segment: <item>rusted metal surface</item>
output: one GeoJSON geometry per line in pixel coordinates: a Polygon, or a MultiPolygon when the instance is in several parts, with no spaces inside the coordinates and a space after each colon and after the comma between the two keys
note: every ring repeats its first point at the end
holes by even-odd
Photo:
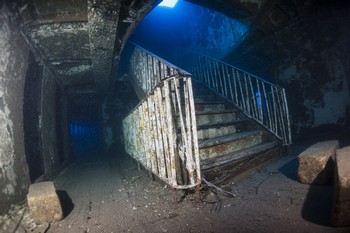
{"type": "Polygon", "coordinates": [[[155,56],[139,47],[135,46],[134,52],[131,58],[130,74],[135,81],[147,95],[141,102],[123,121],[123,129],[125,148],[126,152],[138,161],[147,169],[164,181],[172,187],[178,189],[185,189],[195,187],[201,183],[201,179],[197,131],[191,79],[191,75],[184,71],[155,56]]]}
{"type": "Polygon", "coordinates": [[[235,67],[231,65],[200,54],[188,51],[177,49],[176,57],[177,65],[192,73],[194,79],[202,83],[220,95],[228,100],[244,112],[248,116],[261,124],[275,135],[282,140],[284,145],[288,145],[292,144],[290,123],[287,100],[284,88],[279,87],[260,78],[235,67]]]}

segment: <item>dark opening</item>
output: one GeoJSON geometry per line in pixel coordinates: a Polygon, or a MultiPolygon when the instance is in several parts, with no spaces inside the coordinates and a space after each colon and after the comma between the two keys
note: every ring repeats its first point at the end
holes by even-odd
{"type": "Polygon", "coordinates": [[[62,107],[58,107],[61,106],[62,106],[62,101],[63,95],[62,90],[61,88],[57,88],[56,99],[56,107],[57,105],[56,112],[56,125],[57,143],[58,153],[60,164],[64,163],[65,157],[64,144],[63,139],[64,141],[63,134],[62,120],[63,116],[62,107]]]}
{"type": "Polygon", "coordinates": [[[28,164],[30,178],[32,183],[39,177],[44,174],[44,168],[42,155],[41,150],[40,118],[41,110],[41,91],[42,75],[43,71],[41,66],[36,61],[34,55],[30,52],[28,70],[27,72],[24,90],[24,104],[23,108],[24,122],[25,150],[25,153],[28,164]]]}
{"type": "Polygon", "coordinates": [[[69,128],[71,143],[70,143],[72,155],[73,158],[80,158],[95,154],[101,150],[101,137],[99,121],[99,112],[97,106],[87,106],[76,109],[71,108],[69,114],[69,128]]]}
{"type": "Polygon", "coordinates": [[[173,54],[178,48],[182,48],[201,53],[217,59],[221,59],[230,51],[239,45],[245,38],[249,29],[249,25],[240,20],[229,17],[219,12],[191,3],[184,1],[178,1],[174,7],[170,8],[159,5],[148,14],[140,23],[131,37],[130,40],[161,57],[172,62],[173,54]]]}

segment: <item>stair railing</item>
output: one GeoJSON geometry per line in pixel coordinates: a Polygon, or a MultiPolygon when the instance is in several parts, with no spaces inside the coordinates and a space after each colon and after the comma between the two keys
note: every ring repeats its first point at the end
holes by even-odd
{"type": "Polygon", "coordinates": [[[280,87],[242,70],[231,65],[204,55],[186,50],[177,49],[175,55],[175,64],[191,73],[194,79],[202,83],[226,99],[244,112],[249,117],[254,119],[280,139],[285,146],[292,144],[291,136],[291,132],[289,115],[287,102],[284,88],[280,87]]]}
{"type": "Polygon", "coordinates": [[[200,163],[199,156],[196,124],[192,86],[191,75],[185,71],[173,65],[140,47],[133,44],[134,49],[132,54],[129,75],[140,87],[145,92],[146,96],[131,112],[123,121],[124,144],[126,152],[130,155],[147,169],[164,181],[173,188],[180,189],[185,189],[197,186],[201,183],[200,163]]]}

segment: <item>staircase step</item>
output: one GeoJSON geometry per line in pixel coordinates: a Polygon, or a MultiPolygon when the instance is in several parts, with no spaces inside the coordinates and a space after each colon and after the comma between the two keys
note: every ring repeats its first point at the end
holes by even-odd
{"type": "Polygon", "coordinates": [[[224,103],[212,102],[203,102],[201,103],[195,103],[195,108],[196,112],[204,112],[221,111],[226,109],[224,108],[226,108],[224,103]]]}
{"type": "Polygon", "coordinates": [[[202,173],[206,180],[210,181],[216,185],[220,185],[228,182],[234,177],[244,174],[244,172],[250,169],[256,168],[261,166],[272,159],[277,158],[280,153],[280,144],[276,142],[266,142],[268,143],[263,143],[247,148],[225,155],[216,157],[216,158],[201,161],[201,167],[202,173]]]}
{"type": "Polygon", "coordinates": [[[208,95],[198,95],[194,94],[194,100],[195,102],[200,101],[212,102],[213,101],[218,101],[222,100],[222,97],[218,95],[211,93],[206,94],[208,95]]]}
{"type": "Polygon", "coordinates": [[[248,131],[220,137],[204,140],[200,140],[198,144],[200,157],[203,160],[230,153],[252,146],[256,145],[262,142],[263,138],[263,134],[262,131],[257,130],[255,131],[248,131]]]}
{"type": "Polygon", "coordinates": [[[207,124],[205,125],[197,126],[198,138],[200,140],[218,137],[248,130],[256,130],[256,128],[254,128],[250,127],[249,123],[250,119],[246,117],[246,119],[235,120],[235,121],[224,123],[207,124]],[[219,132],[222,131],[224,132],[219,132]]]}
{"type": "Polygon", "coordinates": [[[218,126],[216,127],[205,128],[199,129],[197,131],[198,140],[214,138],[227,135],[236,133],[237,131],[235,126],[231,124],[228,125],[218,124],[218,126]],[[219,126],[220,125],[222,126],[219,126]]]}
{"type": "Polygon", "coordinates": [[[201,169],[202,171],[206,171],[212,169],[218,169],[222,167],[232,163],[238,160],[240,160],[246,157],[249,157],[267,150],[272,148],[278,146],[278,142],[264,142],[266,143],[262,143],[231,153],[204,160],[201,160],[201,169]]]}
{"type": "Polygon", "coordinates": [[[225,182],[249,169],[257,167],[280,154],[280,144],[275,139],[270,137],[269,133],[256,124],[253,120],[245,116],[241,111],[230,104],[222,97],[200,83],[196,83],[193,87],[197,126],[197,131],[199,151],[201,162],[201,169],[205,178],[215,184],[220,184],[225,182]]]}
{"type": "Polygon", "coordinates": [[[196,113],[196,116],[197,126],[207,125],[207,124],[226,123],[231,122],[237,120],[236,111],[237,110],[229,109],[231,110],[227,110],[208,112],[200,112],[196,113]]]}
{"type": "Polygon", "coordinates": [[[240,119],[229,122],[223,123],[210,123],[205,125],[197,126],[197,130],[200,130],[212,128],[218,128],[231,125],[235,125],[237,127],[239,125],[248,124],[248,120],[249,121],[251,120],[248,118],[243,118],[245,119],[240,119]]]}
{"type": "Polygon", "coordinates": [[[192,84],[194,84],[192,86],[194,91],[209,90],[210,90],[208,87],[202,84],[193,82],[192,84]]]}

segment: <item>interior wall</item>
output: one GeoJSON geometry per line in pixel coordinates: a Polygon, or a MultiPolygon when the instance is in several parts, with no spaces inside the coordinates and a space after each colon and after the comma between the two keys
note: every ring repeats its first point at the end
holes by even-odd
{"type": "Polygon", "coordinates": [[[280,85],[285,88],[289,105],[294,136],[318,128],[329,126],[335,129],[349,127],[350,98],[349,93],[350,63],[350,34],[348,27],[350,22],[349,3],[339,4],[325,1],[317,3],[304,15],[296,19],[283,29],[249,45],[245,44],[232,52],[233,56],[227,57],[227,61],[262,77],[272,79],[271,81],[280,85]]]}
{"type": "Polygon", "coordinates": [[[68,121],[69,123],[68,112],[68,102],[67,89],[63,87],[58,87],[61,88],[61,95],[58,102],[59,102],[59,106],[56,107],[61,110],[60,111],[60,115],[61,114],[60,118],[60,122],[58,122],[57,126],[60,127],[61,131],[60,137],[63,145],[62,146],[62,152],[65,154],[61,157],[64,157],[64,160],[61,165],[65,165],[69,163],[71,159],[70,141],[69,134],[69,126],[68,121]]]}
{"type": "Polygon", "coordinates": [[[171,59],[175,50],[180,47],[207,55],[217,59],[221,59],[231,50],[243,41],[249,28],[249,26],[242,21],[234,19],[215,11],[202,7],[198,5],[183,1],[179,1],[174,8],[170,8],[158,6],[149,13],[139,24],[130,39],[141,46],[161,57],[165,59],[171,59]]]}
{"type": "Polygon", "coordinates": [[[116,81],[114,94],[112,94],[107,97],[102,105],[103,136],[104,142],[104,147],[105,151],[109,154],[119,154],[120,151],[123,151],[123,140],[122,125],[122,121],[126,116],[139,102],[138,98],[131,85],[129,81],[124,79],[117,82],[116,81]]]}
{"type": "Polygon", "coordinates": [[[31,181],[32,182],[41,177],[44,173],[44,167],[41,149],[41,134],[39,124],[40,124],[41,106],[41,91],[43,71],[43,67],[36,60],[33,54],[30,52],[29,61],[25,83],[24,92],[23,114],[24,120],[23,124],[24,126],[25,152],[26,160],[28,164],[29,173],[31,181]]]}
{"type": "Polygon", "coordinates": [[[77,105],[70,106],[69,117],[70,133],[71,153],[73,158],[81,158],[91,156],[99,156],[101,153],[101,135],[100,112],[101,106],[98,104],[91,104],[85,103],[88,105],[82,106],[75,106],[77,105]]]}
{"type": "Polygon", "coordinates": [[[10,19],[8,10],[5,4],[0,4],[0,214],[5,213],[12,203],[16,203],[25,198],[30,181],[25,155],[23,121],[23,101],[24,85],[28,64],[29,48],[19,31],[17,26],[10,19]]]}
{"type": "Polygon", "coordinates": [[[56,123],[57,125],[56,119],[57,109],[56,102],[56,98],[58,87],[55,78],[51,72],[46,68],[44,68],[43,75],[43,79],[41,89],[41,122],[40,126],[41,130],[42,151],[44,163],[45,171],[45,177],[49,178],[53,175],[59,170],[60,166],[60,160],[58,152],[57,136],[56,123]]]}

